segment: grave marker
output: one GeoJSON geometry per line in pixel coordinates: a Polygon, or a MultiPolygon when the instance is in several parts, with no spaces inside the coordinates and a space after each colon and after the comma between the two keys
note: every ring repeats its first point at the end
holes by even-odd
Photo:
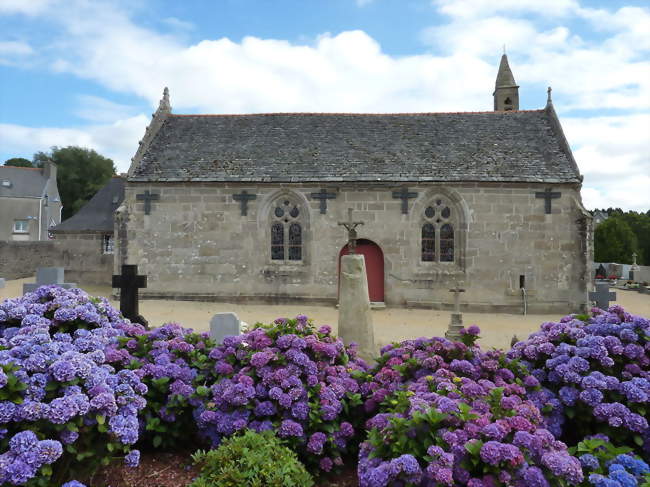
{"type": "Polygon", "coordinates": [[[36,277],[36,283],[27,283],[23,284],[23,294],[29,292],[35,291],[38,287],[46,285],[57,285],[66,289],[68,289],[76,287],[76,283],[65,283],[64,280],[65,272],[63,267],[43,267],[37,268],[36,277]]]}
{"type": "Polygon", "coordinates": [[[451,314],[451,319],[449,327],[446,333],[445,332],[445,337],[450,340],[459,340],[461,336],[460,331],[463,327],[462,314],[460,311],[460,293],[466,292],[464,291],[466,290],[459,287],[457,282],[455,288],[448,290],[454,293],[454,310],[451,314]]]}
{"type": "Polygon", "coordinates": [[[228,336],[239,335],[241,332],[241,322],[236,314],[231,312],[224,312],[222,313],[218,313],[213,316],[210,322],[210,327],[209,336],[219,344],[223,342],[224,337],[228,336]]]}
{"type": "Polygon", "coordinates": [[[139,310],[138,289],[147,287],[147,276],[141,275],[137,275],[137,265],[122,265],[121,275],[112,275],[112,287],[120,289],[120,310],[123,316],[132,322],[141,324],[148,329],[148,323],[146,319],[139,314],[139,310]]]}
{"type": "Polygon", "coordinates": [[[596,292],[589,292],[589,301],[596,301],[596,306],[601,309],[606,310],[609,308],[609,301],[616,301],[616,292],[609,292],[609,284],[605,283],[596,283],[596,292]]]}
{"type": "Polygon", "coordinates": [[[4,288],[5,286],[5,280],[4,278],[0,278],[0,288],[4,288]]]}
{"type": "Polygon", "coordinates": [[[350,255],[355,255],[356,242],[357,236],[356,227],[360,225],[364,225],[364,222],[358,221],[357,222],[353,221],[352,215],[353,209],[348,207],[348,222],[338,222],[338,225],[345,227],[348,232],[348,250],[350,255]]]}

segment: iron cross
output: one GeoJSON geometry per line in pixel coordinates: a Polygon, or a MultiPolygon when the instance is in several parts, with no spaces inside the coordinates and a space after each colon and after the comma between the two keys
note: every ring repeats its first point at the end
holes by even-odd
{"type": "Polygon", "coordinates": [[[112,288],[120,288],[120,310],[123,316],[133,322],[139,323],[148,328],[148,322],[139,313],[138,288],[147,288],[147,276],[137,274],[137,265],[122,265],[121,275],[112,275],[112,288]]]}
{"type": "Polygon", "coordinates": [[[396,199],[402,199],[402,206],[401,208],[402,214],[408,214],[408,198],[416,198],[419,194],[416,192],[409,192],[407,187],[403,187],[400,191],[396,191],[392,192],[392,197],[396,199]]]}
{"type": "Polygon", "coordinates": [[[139,201],[144,201],[144,209],[145,215],[149,215],[151,211],[151,201],[157,201],[161,198],[159,194],[152,194],[149,190],[145,190],[144,194],[137,194],[135,198],[139,201]]]}
{"type": "Polygon", "coordinates": [[[239,194],[233,194],[233,199],[240,202],[241,214],[243,216],[247,216],[248,202],[256,199],[256,194],[248,194],[246,190],[244,190],[239,194]]]}
{"type": "Polygon", "coordinates": [[[551,214],[551,203],[552,199],[556,199],[561,197],[561,192],[552,192],[550,188],[546,188],[544,192],[536,192],[535,195],[536,198],[545,198],[545,214],[551,214]]]}
{"type": "Polygon", "coordinates": [[[327,210],[327,199],[336,199],[336,193],[328,193],[325,189],[321,189],[320,192],[315,193],[311,193],[310,196],[312,199],[316,199],[320,200],[320,214],[326,214],[327,210]]]}
{"type": "Polygon", "coordinates": [[[364,222],[358,221],[353,221],[352,215],[353,209],[348,207],[348,222],[338,222],[338,225],[344,226],[348,231],[348,250],[349,254],[355,254],[356,242],[357,236],[356,227],[360,225],[364,225],[364,222]]]}

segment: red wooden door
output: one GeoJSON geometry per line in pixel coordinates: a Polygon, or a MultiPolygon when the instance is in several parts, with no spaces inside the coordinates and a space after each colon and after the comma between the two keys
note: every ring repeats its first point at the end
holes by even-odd
{"type": "MultiPolygon", "coordinates": [[[[357,241],[356,253],[364,255],[368,282],[369,296],[371,302],[384,302],[384,264],[383,253],[380,247],[372,241],[363,239],[357,241]]],[[[347,244],[341,251],[339,257],[339,273],[340,271],[340,256],[348,254],[347,244]]]]}

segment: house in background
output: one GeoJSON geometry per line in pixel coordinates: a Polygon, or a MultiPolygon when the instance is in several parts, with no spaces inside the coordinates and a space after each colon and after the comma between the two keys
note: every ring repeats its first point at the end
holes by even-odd
{"type": "Polygon", "coordinates": [[[62,254],[62,260],[61,265],[66,268],[66,278],[89,284],[109,284],[113,270],[114,228],[114,215],[124,198],[124,179],[118,176],[114,176],[74,215],[53,228],[51,232],[62,254]]]}
{"type": "Polygon", "coordinates": [[[607,212],[599,210],[595,210],[593,213],[593,222],[594,230],[600,224],[609,218],[609,216],[607,212]]]}
{"type": "Polygon", "coordinates": [[[42,168],[29,168],[6,166],[0,166],[0,240],[13,241],[27,241],[48,240],[48,229],[60,223],[62,205],[57,185],[57,169],[55,164],[51,162],[46,162],[42,168]]]}

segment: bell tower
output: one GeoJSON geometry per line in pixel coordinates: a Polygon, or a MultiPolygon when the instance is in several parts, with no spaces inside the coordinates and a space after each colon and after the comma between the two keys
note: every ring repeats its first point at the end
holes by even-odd
{"type": "Polygon", "coordinates": [[[507,55],[504,53],[501,58],[495,85],[495,90],[493,94],[494,100],[494,111],[500,111],[519,110],[519,101],[518,86],[515,81],[511,70],[508,63],[507,55]]]}

